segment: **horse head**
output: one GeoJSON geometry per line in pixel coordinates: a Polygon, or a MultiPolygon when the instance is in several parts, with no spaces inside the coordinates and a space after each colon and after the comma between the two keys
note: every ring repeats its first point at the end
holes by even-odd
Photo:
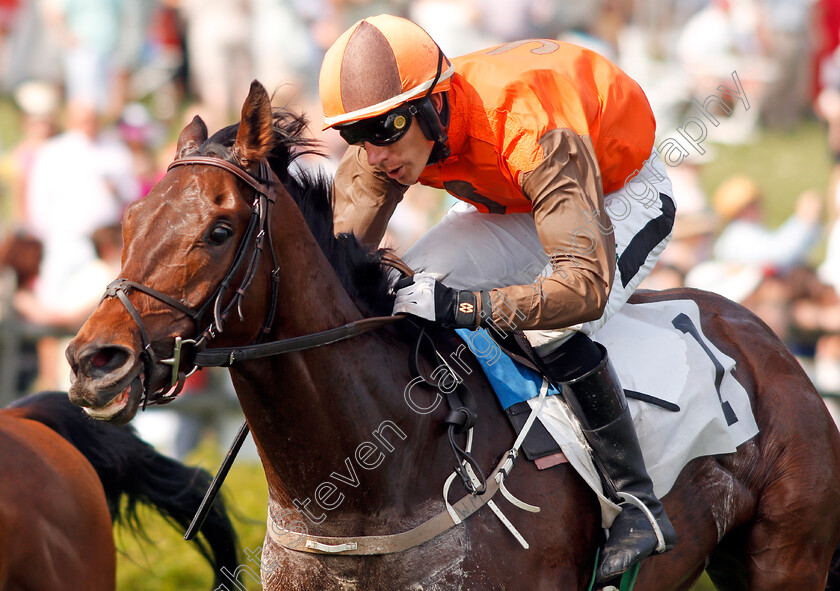
{"type": "Polygon", "coordinates": [[[246,343],[254,341],[266,319],[242,313],[243,300],[266,309],[272,270],[270,244],[264,246],[268,209],[276,196],[286,191],[267,162],[277,140],[270,100],[264,88],[256,80],[242,109],[241,121],[208,138],[206,126],[198,116],[182,130],[178,141],[176,157],[163,179],[141,200],[129,207],[123,221],[124,246],[120,278],[108,286],[102,301],[67,348],[66,356],[71,368],[70,400],[84,407],[92,417],[118,423],[129,422],[141,404],[161,402],[174,397],[191,367],[179,361],[181,341],[204,345],[208,341],[246,343]]]}

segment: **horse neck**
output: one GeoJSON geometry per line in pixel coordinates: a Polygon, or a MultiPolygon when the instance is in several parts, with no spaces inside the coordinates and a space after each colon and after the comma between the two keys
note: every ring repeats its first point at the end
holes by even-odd
{"type": "MultiPolygon", "coordinates": [[[[365,487],[388,488],[396,473],[406,473],[406,467],[419,461],[411,451],[398,454],[398,459],[371,470],[359,465],[358,458],[369,466],[396,449],[406,439],[406,431],[429,420],[408,409],[400,393],[410,379],[407,369],[408,346],[378,331],[322,347],[248,363],[231,368],[234,385],[260,451],[272,498],[287,506],[295,499],[311,498],[320,483],[329,480],[333,472],[362,498],[355,485],[364,472],[365,487]]],[[[347,293],[292,199],[279,199],[275,206],[272,240],[281,269],[276,327],[272,339],[284,339],[336,327],[361,318],[361,312],[347,293]]],[[[417,427],[424,434],[432,429],[417,427]]]]}
{"type": "Polygon", "coordinates": [[[344,287],[309,228],[299,208],[290,196],[281,194],[273,206],[271,229],[275,258],[279,265],[278,282],[278,295],[273,338],[287,338],[315,332],[338,326],[361,318],[362,314],[344,287]]]}

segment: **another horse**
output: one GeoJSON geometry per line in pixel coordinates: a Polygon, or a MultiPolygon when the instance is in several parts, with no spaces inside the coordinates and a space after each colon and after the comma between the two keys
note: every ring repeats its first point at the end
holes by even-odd
{"type": "MultiPolygon", "coordinates": [[[[136,511],[140,503],[155,508],[173,525],[183,530],[190,522],[210,479],[202,469],[190,468],[160,454],[134,434],[132,429],[95,422],[69,401],[65,393],[52,392],[28,396],[0,411],[0,504],[0,589],[12,591],[114,591],[116,555],[112,535],[112,520],[143,530],[136,511]]],[[[223,567],[232,573],[237,569],[237,539],[223,504],[217,504],[202,527],[196,546],[214,570],[214,588],[225,580],[219,570],[223,567]]]]}
{"type": "MultiPolygon", "coordinates": [[[[350,236],[333,236],[329,182],[290,170],[297,155],[311,150],[301,118],[284,111],[272,112],[267,92],[255,82],[242,110],[242,121],[209,137],[199,117],[181,131],[174,165],[147,197],[130,207],[124,221],[123,281],[115,283],[66,351],[75,378],[70,398],[100,418],[121,422],[130,421],[141,403],[160,401],[200,354],[181,345],[196,336],[200,346],[227,347],[223,355],[260,454],[269,486],[269,528],[261,556],[263,585],[266,590],[556,590],[586,589],[591,577],[600,537],[600,516],[595,496],[568,464],[542,471],[521,459],[505,482],[512,493],[543,508],[537,516],[498,503],[532,547],[525,551],[487,507],[425,543],[382,555],[342,555],[378,536],[405,532],[444,512],[441,490],[455,463],[443,423],[446,404],[432,405],[435,394],[411,388],[409,320],[326,345],[247,361],[246,344],[300,337],[391,312],[386,273],[380,266],[381,253],[369,253],[350,236]],[[279,544],[288,532],[351,539],[307,547],[279,544]]],[[[664,501],[680,538],[674,551],[644,561],[636,588],[663,591],[689,588],[705,568],[722,590],[823,590],[831,556],[840,536],[840,437],[814,388],[793,357],[763,323],[741,307],[709,293],[681,290],[637,295],[640,302],[688,297],[700,307],[705,335],[737,362],[736,377],[750,394],[760,433],[732,454],[692,460],[664,501]]],[[[464,354],[461,375],[476,397],[478,422],[474,429],[473,456],[486,475],[513,444],[514,434],[476,364],[464,354]]],[[[466,493],[450,492],[452,501],[466,493]]]]}

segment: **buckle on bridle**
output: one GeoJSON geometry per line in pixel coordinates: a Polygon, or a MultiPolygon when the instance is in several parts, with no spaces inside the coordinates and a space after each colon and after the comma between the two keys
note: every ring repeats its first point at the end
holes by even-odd
{"type": "Polygon", "coordinates": [[[131,288],[126,278],[120,278],[113,281],[107,286],[102,299],[117,297],[118,292],[122,291],[127,294],[131,288]]]}

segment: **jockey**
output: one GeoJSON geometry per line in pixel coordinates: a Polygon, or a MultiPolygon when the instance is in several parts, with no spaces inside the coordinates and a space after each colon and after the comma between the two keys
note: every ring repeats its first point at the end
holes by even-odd
{"type": "Polygon", "coordinates": [[[628,502],[612,525],[596,575],[599,583],[615,577],[646,556],[672,549],[677,535],[652,487],[623,391],[604,348],[588,337],[622,306],[652,268],[670,238],[675,211],[670,182],[654,148],[655,120],[640,86],[608,60],[584,48],[551,40],[530,40],[506,44],[449,60],[422,27],[402,18],[382,15],[358,21],[328,49],[320,74],[320,94],[327,128],[336,128],[349,146],[335,175],[334,215],[336,232],[351,232],[373,247],[379,244],[390,218],[408,186],[417,183],[444,189],[461,200],[404,255],[405,261],[422,272],[398,284],[394,313],[404,312],[449,326],[522,331],[539,357],[547,377],[562,385],[563,395],[581,423],[609,491],[635,496],[654,517],[628,502]]]}

